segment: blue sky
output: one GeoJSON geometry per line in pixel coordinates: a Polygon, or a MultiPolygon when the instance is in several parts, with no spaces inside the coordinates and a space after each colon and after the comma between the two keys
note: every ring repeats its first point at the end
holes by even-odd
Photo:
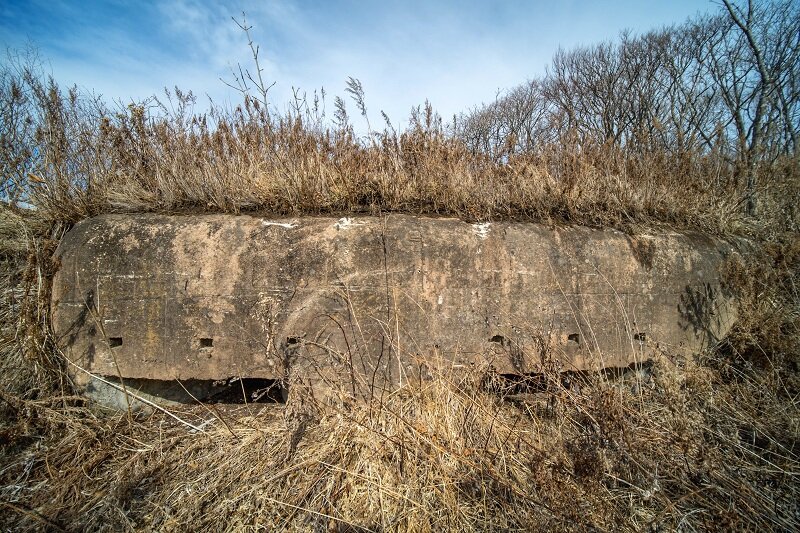
{"type": "Polygon", "coordinates": [[[614,38],[623,28],[637,32],[683,21],[694,14],[718,9],[710,0],[603,0],[396,2],[249,0],[212,2],[195,0],[131,1],[4,0],[0,6],[0,41],[6,47],[19,48],[31,41],[47,62],[46,67],[61,82],[127,102],[141,99],[175,85],[201,96],[208,95],[220,103],[235,97],[218,78],[230,79],[229,66],[248,62],[249,54],[245,37],[230,19],[246,11],[256,42],[260,42],[266,79],[278,82],[269,94],[279,109],[288,101],[293,85],[310,92],[323,86],[328,94],[328,113],[332,114],[332,95],[343,95],[347,75],[362,80],[372,121],[379,124],[382,109],[397,123],[405,120],[411,107],[428,99],[444,117],[494,99],[497,92],[541,74],[558,46],[568,48],[614,38]]]}

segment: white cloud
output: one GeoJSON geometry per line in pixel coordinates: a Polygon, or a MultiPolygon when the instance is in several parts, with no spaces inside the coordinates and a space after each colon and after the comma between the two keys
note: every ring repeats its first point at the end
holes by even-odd
{"type": "Polygon", "coordinates": [[[236,16],[241,19],[239,13],[232,13],[219,3],[205,4],[196,0],[170,0],[157,3],[158,10],[168,31],[176,33],[184,40],[183,50],[195,61],[208,63],[208,66],[214,69],[224,68],[232,61],[243,61],[246,57],[243,32],[236,27],[231,17],[236,16]]]}
{"type": "MultiPolygon", "coordinates": [[[[141,4],[146,16],[135,18],[138,4],[119,3],[99,23],[85,21],[80,10],[93,8],[62,2],[51,4],[58,13],[52,16],[43,2],[25,16],[29,26],[37,24],[41,34],[30,37],[44,41],[43,56],[50,57],[56,77],[119,100],[141,99],[175,85],[194,91],[203,105],[205,93],[220,103],[239,97],[218,79],[231,79],[229,69],[240,63],[254,73],[246,38],[230,18],[246,11],[254,39],[260,46],[260,60],[267,83],[278,82],[269,94],[279,109],[292,97],[291,87],[299,87],[309,92],[324,86],[329,95],[328,110],[330,115],[333,95],[343,95],[348,75],[362,80],[373,127],[381,124],[380,111],[385,110],[394,122],[406,121],[410,108],[429,99],[446,121],[454,114],[494,98],[498,90],[509,88],[543,72],[543,68],[558,46],[614,37],[623,26],[640,24],[655,7],[643,7],[633,0],[615,12],[607,5],[571,1],[562,3],[526,2],[487,3],[389,2],[361,5],[345,0],[335,4],[311,5],[288,1],[227,0],[222,3],[197,0],[159,0],[155,5],[141,4]],[[56,36],[44,35],[54,28],[60,30],[56,36]]],[[[676,0],[651,17],[668,17],[671,9],[677,10],[673,20],[680,20],[697,8],[690,0],[676,0]]],[[[21,16],[4,15],[3,23],[9,32],[21,16]]],[[[654,19],[649,25],[670,20],[654,19]]],[[[351,116],[357,115],[350,104],[351,116]]]]}

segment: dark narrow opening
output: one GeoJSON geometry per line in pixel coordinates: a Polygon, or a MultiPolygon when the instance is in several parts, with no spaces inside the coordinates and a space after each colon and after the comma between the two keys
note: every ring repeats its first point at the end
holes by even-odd
{"type": "Polygon", "coordinates": [[[488,340],[493,343],[498,343],[502,345],[504,342],[504,337],[501,335],[494,335],[488,340]]]}
{"type": "Polygon", "coordinates": [[[123,341],[122,337],[110,337],[109,339],[109,343],[110,347],[118,347],[122,345],[123,341]]]}
{"type": "Polygon", "coordinates": [[[653,366],[652,362],[643,362],[621,367],[608,367],[596,372],[584,371],[566,371],[555,373],[502,374],[494,373],[487,375],[482,382],[483,390],[503,396],[512,396],[520,394],[531,394],[557,391],[561,389],[579,389],[587,384],[596,383],[595,379],[618,379],[627,376],[637,376],[640,371],[651,374],[653,366]]]}
{"type": "MultiPolygon", "coordinates": [[[[162,380],[127,378],[124,380],[126,388],[134,394],[144,394],[154,398],[157,404],[159,399],[188,404],[196,404],[198,401],[205,404],[285,403],[285,388],[281,380],[257,378],[240,378],[235,377],[219,380],[198,380],[194,379],[180,380],[162,380]]],[[[103,378],[113,383],[119,383],[119,378],[112,376],[107,376],[103,378]]]]}
{"type": "Polygon", "coordinates": [[[580,343],[580,336],[578,333],[568,334],[568,340],[569,342],[580,343]]]}
{"type": "Polygon", "coordinates": [[[646,341],[646,333],[642,332],[639,332],[634,335],[634,339],[638,341],[646,341]]]}
{"type": "Polygon", "coordinates": [[[213,338],[200,338],[200,347],[203,348],[208,348],[213,347],[213,338]]]}
{"type": "Polygon", "coordinates": [[[241,404],[248,403],[284,403],[284,397],[282,384],[279,380],[256,378],[232,378],[215,384],[216,390],[202,402],[207,403],[241,404]]]}
{"type": "Polygon", "coordinates": [[[578,383],[586,379],[586,372],[565,371],[555,375],[548,375],[540,373],[516,374],[495,374],[483,384],[487,391],[503,395],[531,394],[562,389],[571,389],[578,383]]]}

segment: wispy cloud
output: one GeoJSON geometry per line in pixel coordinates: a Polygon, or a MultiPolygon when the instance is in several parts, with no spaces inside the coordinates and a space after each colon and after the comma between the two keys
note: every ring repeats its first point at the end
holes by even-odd
{"type": "Polygon", "coordinates": [[[0,31],[7,46],[22,46],[27,38],[37,43],[59,80],[95,90],[111,98],[140,99],[174,85],[223,101],[236,97],[219,79],[230,79],[230,67],[252,63],[245,36],[230,18],[245,12],[261,49],[260,58],[266,79],[278,82],[270,94],[278,105],[290,99],[292,86],[311,90],[324,86],[329,94],[342,94],[347,76],[360,78],[366,90],[367,104],[375,120],[383,109],[396,121],[406,118],[411,107],[429,99],[445,117],[492,99],[501,90],[540,74],[558,46],[570,46],[614,37],[623,28],[641,29],[681,21],[698,9],[712,9],[711,3],[698,4],[693,0],[654,3],[635,0],[596,2],[569,0],[562,2],[429,2],[421,1],[364,3],[353,0],[326,2],[231,0],[220,2],[193,0],[159,0],[153,3],[117,0],[110,2],[71,2],[64,0],[36,0],[24,3],[12,1],[0,7],[0,31]]]}
{"type": "Polygon", "coordinates": [[[220,3],[205,4],[196,0],[170,0],[158,2],[157,8],[162,24],[167,32],[173,36],[174,41],[180,43],[184,54],[194,62],[204,62],[212,69],[223,68],[233,60],[239,60],[244,58],[245,49],[241,32],[232,21],[232,15],[237,15],[241,19],[238,13],[232,13],[230,8],[220,3]]]}

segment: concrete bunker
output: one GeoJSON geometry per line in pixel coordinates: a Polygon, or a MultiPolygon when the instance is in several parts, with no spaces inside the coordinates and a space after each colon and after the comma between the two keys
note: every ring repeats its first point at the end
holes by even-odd
{"type": "Polygon", "coordinates": [[[283,385],[292,380],[305,380],[314,392],[335,390],[357,396],[424,378],[436,369],[490,368],[505,375],[536,374],[546,366],[568,372],[624,367],[648,360],[656,350],[691,354],[711,345],[726,334],[736,316],[735,306],[718,281],[718,268],[733,248],[723,241],[697,234],[665,233],[632,237],[618,231],[509,222],[473,224],[454,219],[396,215],[350,218],[309,217],[279,220],[243,215],[103,215],[80,222],[64,237],[58,249],[52,300],[53,328],[60,346],[72,364],[76,380],[98,401],[113,404],[108,387],[123,382],[156,402],[214,400],[238,381],[245,402],[249,394],[268,389],[260,398],[284,398],[283,385]]]}

